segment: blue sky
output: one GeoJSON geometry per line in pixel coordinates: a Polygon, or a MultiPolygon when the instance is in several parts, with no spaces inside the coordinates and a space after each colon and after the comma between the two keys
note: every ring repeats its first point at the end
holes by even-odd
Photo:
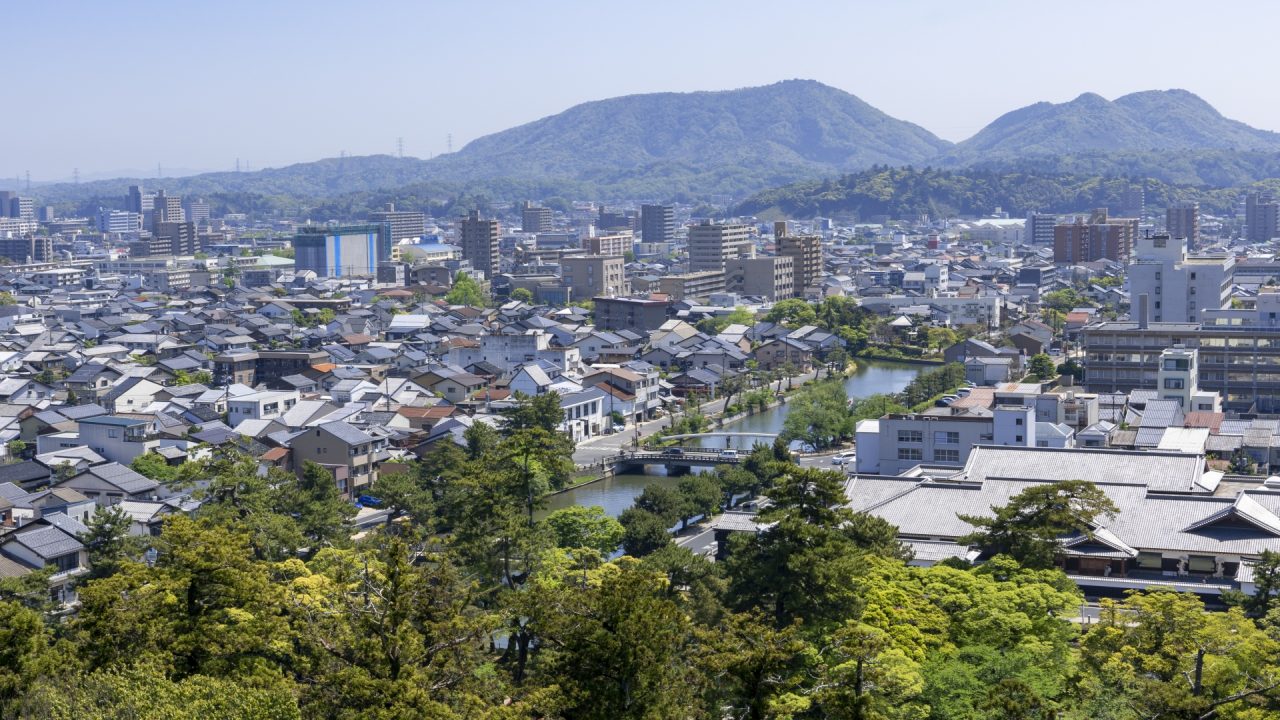
{"type": "Polygon", "coordinates": [[[788,78],[812,78],[851,92],[893,116],[914,122],[949,140],[964,139],[1004,112],[1040,100],[1063,101],[1089,90],[1110,98],[1137,90],[1182,87],[1198,93],[1226,115],[1266,129],[1280,130],[1280,98],[1273,90],[1275,28],[1280,20],[1280,4],[1257,2],[1219,3],[1141,0],[1044,2],[896,0],[891,2],[727,1],[411,1],[168,0],[6,2],[0,56],[7,61],[0,155],[0,179],[30,171],[34,180],[64,179],[77,167],[83,178],[133,168],[233,169],[237,158],[255,169],[348,154],[391,153],[402,136],[406,155],[425,157],[444,152],[451,133],[455,150],[475,137],[555,113],[580,102],[639,92],[709,90],[766,84],[788,78]]]}

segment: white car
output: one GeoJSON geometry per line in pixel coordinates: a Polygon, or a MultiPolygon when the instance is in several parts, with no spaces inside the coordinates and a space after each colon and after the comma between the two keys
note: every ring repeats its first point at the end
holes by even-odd
{"type": "Polygon", "coordinates": [[[831,459],[831,463],[835,465],[842,465],[853,462],[856,458],[856,454],[855,451],[845,451],[835,454],[831,459]]]}

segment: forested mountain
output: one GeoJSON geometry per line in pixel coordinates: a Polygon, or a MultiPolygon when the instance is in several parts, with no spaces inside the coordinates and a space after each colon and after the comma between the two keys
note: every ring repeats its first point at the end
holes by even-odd
{"type": "Polygon", "coordinates": [[[219,210],[351,208],[355,217],[389,199],[415,209],[450,208],[461,198],[503,202],[556,196],[605,200],[700,200],[744,197],[771,187],[864,170],[874,165],[980,168],[1004,175],[1153,178],[1168,184],[1229,187],[1280,176],[1280,134],[1258,130],[1223,116],[1195,94],[1181,90],[1139,92],[1110,101],[1090,93],[1063,104],[1039,103],[1005,114],[968,140],[954,146],[916,125],[893,118],[846,92],[809,80],[791,80],[767,86],[726,91],[632,95],[582,104],[562,113],[474,140],[458,152],[428,160],[375,156],[335,158],[254,172],[225,172],[158,180],[126,179],[44,186],[32,194],[67,213],[86,214],[102,206],[118,207],[129,184],[163,188],[175,194],[208,196],[219,210]]]}
{"type": "Polygon", "coordinates": [[[972,137],[958,144],[944,159],[946,163],[963,165],[982,160],[1048,157],[1086,153],[1166,153],[1180,150],[1241,152],[1245,151],[1280,152],[1280,134],[1256,129],[1225,117],[1201,98],[1185,90],[1137,92],[1109,101],[1094,93],[1085,93],[1069,102],[1057,104],[1041,102],[1012,111],[998,118],[972,137]]]}
{"type": "Polygon", "coordinates": [[[1064,212],[1084,212],[1097,207],[1118,207],[1121,193],[1135,184],[1144,184],[1147,204],[1159,208],[1175,202],[1198,201],[1207,213],[1229,213],[1239,192],[1234,189],[1216,189],[1170,184],[1150,179],[1111,178],[1097,175],[1042,174],[1030,172],[1001,172],[979,169],[958,171],[930,168],[920,169],[879,167],[833,179],[797,183],[759,193],[739,205],[733,212],[750,215],[782,215],[799,218],[816,216],[865,217],[881,215],[897,218],[926,214],[932,217],[988,214],[998,207],[1016,217],[1031,211],[1064,212]]]}

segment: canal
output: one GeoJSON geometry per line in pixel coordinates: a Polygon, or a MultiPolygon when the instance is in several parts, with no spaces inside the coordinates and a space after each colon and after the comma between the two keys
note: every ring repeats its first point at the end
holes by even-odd
{"type": "MultiPolygon", "coordinates": [[[[615,517],[632,505],[634,499],[650,482],[668,482],[660,467],[652,467],[649,474],[624,474],[549,497],[546,512],[574,505],[599,505],[611,516],[615,517]]],[[[895,393],[901,391],[919,374],[933,366],[909,364],[875,360],[857,360],[857,369],[844,383],[849,397],[855,399],[878,393],[895,393]]],[[[785,404],[731,423],[715,432],[732,432],[776,434],[781,430],[789,405],[785,404]]],[[[737,438],[715,438],[711,442],[722,448],[728,440],[736,447],[749,448],[752,443],[751,437],[737,438]]]]}

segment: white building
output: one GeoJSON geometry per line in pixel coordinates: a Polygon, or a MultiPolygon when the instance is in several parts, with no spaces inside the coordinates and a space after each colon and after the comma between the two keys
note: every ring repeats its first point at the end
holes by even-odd
{"type": "Polygon", "coordinates": [[[1200,322],[1202,310],[1220,310],[1229,304],[1235,257],[1228,254],[1188,255],[1185,238],[1173,239],[1166,234],[1137,238],[1134,250],[1135,262],[1130,265],[1128,272],[1129,292],[1133,303],[1132,316],[1137,317],[1139,297],[1146,295],[1148,299],[1148,320],[1155,322],[1200,322]]]}

